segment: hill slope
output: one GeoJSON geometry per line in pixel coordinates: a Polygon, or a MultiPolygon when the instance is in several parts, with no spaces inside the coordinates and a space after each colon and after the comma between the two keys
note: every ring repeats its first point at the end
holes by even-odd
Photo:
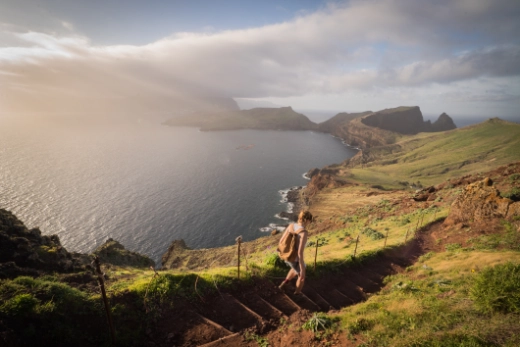
{"type": "Polygon", "coordinates": [[[335,179],[347,182],[359,182],[374,185],[381,185],[387,188],[394,188],[405,187],[414,182],[419,181],[424,185],[436,184],[453,176],[460,176],[489,170],[494,167],[516,161],[520,159],[520,125],[498,119],[491,119],[483,123],[472,126],[439,133],[423,133],[413,136],[401,136],[400,141],[390,145],[370,148],[360,151],[357,155],[340,165],[323,168],[329,176],[332,172],[335,179]]]}
{"type": "Polygon", "coordinates": [[[368,111],[359,113],[340,113],[328,120],[318,125],[319,131],[330,133],[341,138],[346,142],[353,146],[363,148],[367,148],[395,143],[404,135],[409,134],[416,134],[420,132],[439,132],[457,128],[450,117],[444,113],[433,124],[429,121],[424,121],[419,107],[401,107],[383,110],[375,112],[368,111]]]}
{"type": "Polygon", "coordinates": [[[178,118],[173,118],[163,123],[172,126],[193,126],[200,127],[203,131],[226,130],[249,129],[272,130],[317,130],[317,125],[309,120],[305,115],[297,113],[290,107],[283,107],[279,108],[256,108],[247,110],[207,113],[198,113],[192,114],[178,118]]]}

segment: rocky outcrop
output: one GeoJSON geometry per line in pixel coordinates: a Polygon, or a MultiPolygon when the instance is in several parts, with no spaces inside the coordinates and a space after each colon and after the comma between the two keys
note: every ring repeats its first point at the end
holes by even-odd
{"type": "Polygon", "coordinates": [[[105,243],[97,248],[93,253],[93,254],[98,256],[101,262],[119,266],[126,266],[146,268],[151,267],[149,266],[155,267],[155,262],[151,259],[138,253],[126,250],[124,246],[110,237],[105,243]]]}
{"type": "Polygon", "coordinates": [[[436,194],[435,196],[436,188],[432,186],[425,188],[419,190],[413,195],[412,199],[415,201],[420,202],[429,201],[433,201],[437,198],[436,194]]]}
{"type": "Polygon", "coordinates": [[[520,216],[520,202],[514,202],[511,200],[500,196],[500,192],[494,187],[491,179],[487,178],[486,179],[467,185],[462,192],[452,204],[450,213],[444,222],[447,224],[456,224],[461,223],[466,224],[471,223],[484,224],[489,223],[490,219],[501,218],[512,218],[520,216]]]}
{"type": "MultiPolygon", "coordinates": [[[[89,270],[92,257],[87,254],[68,252],[61,244],[58,235],[43,235],[39,228],[28,229],[15,215],[8,211],[0,209],[0,278],[13,278],[23,275],[36,276],[51,273],[72,274],[64,277],[65,281],[75,281],[76,272],[84,274],[85,270],[89,270]]],[[[93,253],[100,258],[102,263],[123,266],[144,267],[155,266],[153,260],[134,252],[127,251],[121,244],[116,241],[110,239],[93,253]]]]}
{"type": "Polygon", "coordinates": [[[179,267],[182,263],[185,257],[185,252],[192,250],[186,245],[185,240],[182,239],[178,240],[174,240],[170,245],[167,251],[162,257],[161,261],[162,265],[162,269],[170,269],[179,267]]]}
{"type": "Polygon", "coordinates": [[[441,114],[438,120],[432,124],[430,121],[424,121],[423,116],[419,107],[415,106],[413,107],[400,107],[391,109],[387,109],[373,113],[367,116],[363,117],[362,122],[366,125],[396,132],[402,134],[416,134],[420,132],[435,132],[455,129],[456,127],[451,118],[445,113],[441,114]]]}
{"type": "Polygon", "coordinates": [[[28,229],[15,215],[8,211],[0,209],[0,278],[13,278],[20,275],[36,275],[44,273],[61,272],[60,273],[78,271],[84,269],[84,265],[88,263],[88,258],[84,255],[68,252],[61,244],[58,235],[43,235],[38,228],[28,229]]]}
{"type": "Polygon", "coordinates": [[[430,128],[431,130],[426,129],[425,131],[435,132],[451,130],[456,128],[456,126],[451,117],[449,117],[446,113],[442,113],[437,120],[432,125],[431,123],[431,127],[426,126],[426,128],[430,128]]]}

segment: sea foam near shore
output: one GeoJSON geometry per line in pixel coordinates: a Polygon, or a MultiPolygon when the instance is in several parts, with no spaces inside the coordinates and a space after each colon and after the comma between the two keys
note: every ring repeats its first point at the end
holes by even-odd
{"type": "MultiPolygon", "coordinates": [[[[300,186],[294,186],[287,189],[277,191],[281,197],[280,202],[286,204],[286,210],[279,213],[275,214],[275,218],[290,222],[290,221],[294,220],[295,214],[295,209],[299,204],[299,191],[304,187],[300,186]]],[[[271,223],[266,227],[258,228],[262,232],[271,232],[274,230],[282,231],[286,229],[287,224],[281,224],[271,223]]]]}

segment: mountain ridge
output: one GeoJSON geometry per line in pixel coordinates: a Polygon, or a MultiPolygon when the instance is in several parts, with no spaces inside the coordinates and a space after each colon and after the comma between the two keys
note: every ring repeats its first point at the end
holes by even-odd
{"type": "Polygon", "coordinates": [[[418,106],[407,107],[403,106],[374,112],[370,111],[355,113],[349,113],[343,112],[338,114],[326,121],[318,124],[313,122],[304,114],[295,112],[290,106],[277,108],[255,108],[247,110],[222,111],[214,112],[199,112],[169,119],[162,124],[170,126],[186,126],[199,127],[201,131],[235,130],[244,129],[271,130],[307,130],[324,132],[341,138],[347,143],[355,147],[366,148],[394,143],[403,135],[416,134],[420,132],[438,132],[457,128],[450,116],[443,112],[434,123],[423,120],[423,116],[418,106]]]}

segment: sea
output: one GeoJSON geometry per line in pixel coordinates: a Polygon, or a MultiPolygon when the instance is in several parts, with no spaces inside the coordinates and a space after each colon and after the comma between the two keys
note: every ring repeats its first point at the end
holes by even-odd
{"type": "Polygon", "coordinates": [[[0,208],[11,211],[29,228],[39,227],[43,234],[57,234],[67,251],[90,252],[110,238],[117,240],[128,249],[149,256],[158,263],[173,240],[184,239],[188,246],[196,249],[231,245],[239,235],[246,241],[256,239],[287,223],[276,215],[291,208],[285,197],[287,190],[307,184],[305,173],[310,169],[344,161],[356,154],[357,150],[347,146],[339,139],[326,134],[308,131],[264,131],[248,130],[201,132],[196,128],[164,126],[156,119],[132,118],[114,121],[71,121],[66,118],[26,118],[0,115],[0,208]]]}

